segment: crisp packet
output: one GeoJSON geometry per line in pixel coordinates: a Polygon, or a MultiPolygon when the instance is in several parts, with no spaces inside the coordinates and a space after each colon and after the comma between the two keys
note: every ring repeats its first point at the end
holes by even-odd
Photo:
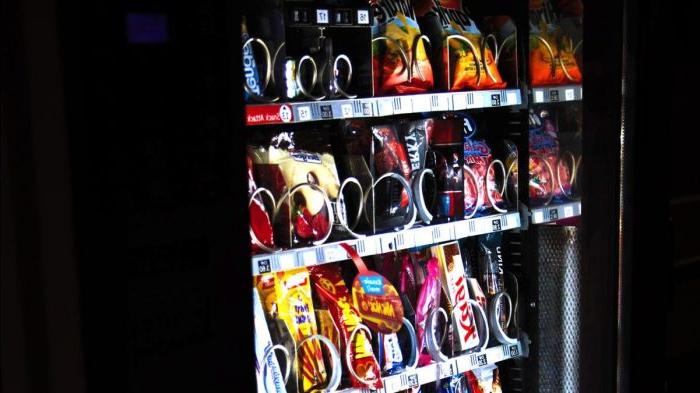
{"type": "MultiPolygon", "coordinates": [[[[278,318],[284,322],[291,333],[294,340],[298,343],[310,336],[317,334],[317,327],[311,292],[309,272],[304,268],[276,273],[275,282],[275,292],[278,318]]],[[[309,341],[302,346],[297,357],[301,362],[299,367],[300,371],[301,385],[302,391],[307,391],[324,383],[327,377],[320,345],[318,341],[309,341]]]]}
{"type": "Polygon", "coordinates": [[[424,92],[432,88],[434,83],[432,67],[428,58],[423,38],[415,16],[411,0],[370,0],[369,4],[374,10],[374,23],[372,27],[372,54],[374,95],[414,94],[424,92]]]}
{"type": "Polygon", "coordinates": [[[577,64],[575,56],[576,48],[570,38],[563,35],[559,27],[541,21],[539,28],[531,25],[530,48],[530,61],[529,65],[530,75],[530,82],[532,86],[538,86],[572,84],[580,84],[582,80],[582,74],[577,64]]]}
{"type": "Polygon", "coordinates": [[[464,141],[464,152],[465,180],[467,169],[476,178],[477,184],[466,181],[464,183],[465,189],[464,194],[465,212],[472,212],[476,209],[481,212],[485,212],[493,208],[502,211],[504,207],[504,202],[499,188],[496,183],[495,170],[496,165],[491,165],[494,161],[490,148],[485,141],[472,138],[465,136],[464,141]]]}
{"type": "Polygon", "coordinates": [[[323,305],[327,307],[340,334],[340,352],[344,355],[347,350],[351,349],[349,356],[352,367],[359,378],[350,373],[352,387],[365,387],[375,390],[382,388],[381,374],[379,366],[373,352],[370,339],[363,330],[358,330],[352,343],[348,343],[354,329],[363,322],[353,304],[350,293],[343,279],[338,265],[322,265],[310,267],[310,271],[315,290],[323,305]]]}

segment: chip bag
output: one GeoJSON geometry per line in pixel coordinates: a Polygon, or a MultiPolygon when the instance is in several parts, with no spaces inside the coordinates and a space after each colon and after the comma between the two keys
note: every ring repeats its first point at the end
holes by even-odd
{"type": "Polygon", "coordinates": [[[484,37],[474,22],[465,11],[461,0],[418,0],[416,8],[422,28],[427,32],[431,32],[430,39],[440,52],[441,61],[440,68],[440,88],[452,91],[458,91],[468,89],[499,89],[506,86],[499,72],[496,59],[489,43],[496,44],[496,38],[491,35],[484,37]]]}
{"type": "Polygon", "coordinates": [[[422,35],[410,0],[370,0],[369,3],[374,10],[374,23],[372,27],[372,37],[373,85],[374,95],[412,94],[424,92],[433,87],[433,72],[427,54],[424,42],[428,41],[426,37],[422,35]]]}
{"type": "Polygon", "coordinates": [[[343,279],[338,265],[322,265],[309,268],[314,285],[315,291],[324,306],[328,308],[333,321],[340,334],[340,354],[346,355],[346,351],[351,350],[348,355],[350,363],[346,366],[352,369],[350,381],[353,387],[375,390],[382,388],[381,373],[377,360],[374,356],[370,337],[366,331],[358,329],[353,338],[352,332],[361,324],[362,320],[353,304],[352,299],[343,279]]]}
{"type": "Polygon", "coordinates": [[[530,82],[532,86],[538,86],[572,84],[580,84],[582,80],[582,75],[576,61],[575,55],[577,48],[569,37],[564,36],[558,27],[552,25],[548,25],[542,21],[538,28],[531,26],[530,47],[530,82]]]}
{"type": "Polygon", "coordinates": [[[249,204],[248,202],[249,216],[249,231],[251,239],[251,250],[253,254],[262,251],[272,252],[275,246],[274,241],[273,229],[270,217],[265,207],[263,196],[268,196],[270,202],[274,205],[274,198],[270,192],[264,188],[258,188],[253,177],[253,166],[251,156],[247,155],[248,190],[249,204]]]}
{"type": "Polygon", "coordinates": [[[562,201],[572,195],[571,176],[572,169],[564,163],[560,158],[558,133],[553,119],[545,109],[537,113],[531,110],[530,115],[529,144],[530,154],[529,168],[530,172],[529,193],[530,200],[535,204],[547,204],[553,200],[562,201]]]}

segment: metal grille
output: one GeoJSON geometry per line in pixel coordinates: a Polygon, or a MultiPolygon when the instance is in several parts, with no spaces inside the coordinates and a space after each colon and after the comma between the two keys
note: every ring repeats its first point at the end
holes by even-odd
{"type": "Polygon", "coordinates": [[[538,226],[537,261],[537,272],[539,284],[538,293],[538,316],[537,320],[538,340],[536,361],[538,362],[538,382],[535,390],[542,393],[557,392],[575,393],[580,391],[579,377],[578,379],[580,344],[580,271],[581,255],[579,232],[575,227],[538,226]]]}

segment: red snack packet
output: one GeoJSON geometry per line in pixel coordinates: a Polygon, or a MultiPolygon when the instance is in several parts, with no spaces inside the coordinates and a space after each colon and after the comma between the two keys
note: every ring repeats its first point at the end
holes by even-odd
{"type": "MultiPolygon", "coordinates": [[[[352,332],[362,320],[354,306],[349,292],[341,275],[339,265],[321,265],[309,268],[314,287],[323,305],[327,307],[340,334],[340,351],[344,356],[348,346],[348,341],[352,332]]],[[[352,368],[362,380],[358,379],[350,372],[350,378],[353,387],[377,390],[383,387],[380,368],[372,349],[371,341],[364,331],[360,330],[354,338],[354,343],[351,344],[350,360],[352,368]]]]}
{"type": "Polygon", "coordinates": [[[418,352],[420,355],[419,365],[424,365],[430,363],[430,356],[422,353],[426,346],[426,325],[429,314],[431,310],[440,306],[441,284],[438,260],[433,257],[426,263],[427,275],[419,293],[416,308],[416,329],[418,344],[418,352]]]}
{"type": "Polygon", "coordinates": [[[269,215],[265,209],[265,206],[259,193],[255,195],[257,188],[253,175],[252,168],[253,166],[251,157],[247,155],[248,189],[248,194],[251,199],[249,202],[249,212],[251,244],[251,250],[253,254],[264,250],[264,248],[270,249],[274,249],[274,240],[272,224],[269,215]]]}
{"type": "MultiPolygon", "coordinates": [[[[397,173],[401,175],[408,181],[410,181],[411,169],[409,162],[408,155],[404,146],[399,139],[396,129],[393,125],[388,125],[384,126],[376,126],[371,128],[377,145],[375,149],[374,158],[375,170],[377,177],[389,172],[397,173]]],[[[404,208],[409,205],[408,194],[402,189],[400,206],[404,208]]]]}

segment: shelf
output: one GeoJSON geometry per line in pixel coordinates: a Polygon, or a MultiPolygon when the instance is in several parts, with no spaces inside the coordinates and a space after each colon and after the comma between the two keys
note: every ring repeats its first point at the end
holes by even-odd
{"type": "Polygon", "coordinates": [[[533,88],[532,91],[532,101],[535,103],[549,103],[560,102],[581,101],[583,98],[583,94],[582,85],[567,85],[563,86],[552,86],[533,88]]]}
{"type": "MultiPolygon", "coordinates": [[[[465,372],[489,365],[492,365],[503,361],[524,356],[523,343],[519,341],[518,344],[509,345],[505,345],[489,348],[483,351],[456,357],[440,363],[435,363],[395,375],[383,378],[384,388],[378,391],[382,393],[393,393],[435,382],[435,381],[465,373],[465,372]]],[[[342,393],[369,393],[370,389],[362,389],[352,388],[339,391],[342,393]]]]}
{"type": "Polygon", "coordinates": [[[520,228],[520,215],[517,211],[503,214],[499,214],[442,224],[416,227],[403,231],[367,236],[360,239],[351,239],[310,247],[282,251],[270,254],[260,254],[252,256],[252,263],[253,275],[286,270],[301,267],[336,262],[349,259],[348,255],[339,244],[344,242],[354,247],[360,256],[368,256],[445,242],[468,237],[520,228]]]}
{"type": "Polygon", "coordinates": [[[412,113],[435,112],[496,107],[513,106],[522,104],[520,89],[507,89],[505,90],[491,90],[439,93],[353,99],[328,100],[309,102],[297,102],[266,104],[252,104],[246,105],[246,125],[260,125],[294,123],[337,119],[358,118],[370,118],[412,113]]]}
{"type": "Polygon", "coordinates": [[[530,209],[531,213],[531,220],[533,224],[540,224],[553,222],[564,219],[580,216],[582,211],[581,201],[574,202],[556,205],[552,205],[530,209]]]}

